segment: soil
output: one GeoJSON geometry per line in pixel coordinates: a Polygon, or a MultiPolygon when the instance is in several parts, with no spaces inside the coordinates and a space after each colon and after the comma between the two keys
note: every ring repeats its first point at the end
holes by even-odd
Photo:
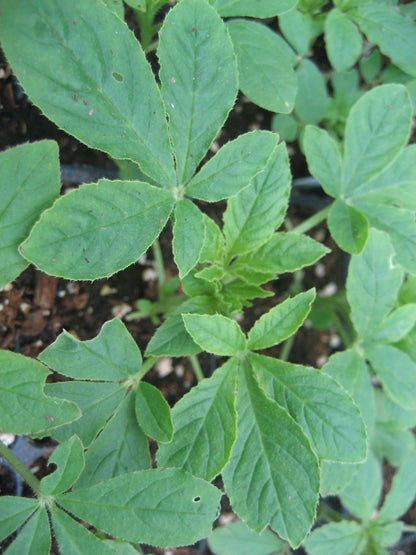
{"type": "MultiPolygon", "coordinates": [[[[98,334],[103,323],[114,317],[124,318],[130,312],[136,309],[137,299],[157,300],[157,284],[151,250],[141,260],[107,280],[92,282],[74,282],[49,276],[30,266],[13,282],[0,290],[0,347],[34,357],[52,343],[64,328],[81,340],[91,339],[98,334]]],[[[78,170],[97,168],[99,172],[114,171],[116,166],[105,154],[89,148],[59,129],[42,115],[23,93],[0,51],[0,69],[4,70],[0,83],[0,152],[15,145],[47,138],[58,142],[61,164],[72,166],[78,170]]],[[[320,291],[332,283],[339,289],[343,286],[345,261],[330,236],[325,226],[320,226],[311,231],[311,236],[325,243],[332,251],[318,265],[305,271],[303,282],[306,288],[314,286],[320,291]]],[[[166,360],[150,372],[146,378],[160,389],[171,406],[196,384],[192,368],[186,359],[166,360]]],[[[248,101],[244,96],[240,96],[223,129],[214,143],[211,154],[221,145],[243,133],[257,128],[270,129],[271,114],[248,101]]],[[[334,350],[334,332],[320,331],[304,326],[297,335],[290,356],[292,362],[321,367],[334,350]]],[[[291,283],[292,275],[285,275],[267,285],[276,296],[255,302],[253,307],[245,311],[241,325],[246,331],[261,314],[275,305],[291,283]]],[[[136,321],[123,320],[143,353],[156,328],[149,318],[136,321]]],[[[168,225],[160,237],[167,279],[177,274],[170,247],[171,231],[168,225]]],[[[165,550],[145,547],[144,553],[184,555],[211,554],[206,542],[200,542],[197,546],[165,550]]],[[[292,199],[288,215],[294,225],[314,212],[307,200],[292,199]]],[[[0,466],[0,491],[2,495],[15,494],[15,476],[5,466],[0,466]]],[[[303,156],[291,145],[290,149],[293,178],[306,176],[306,166],[303,156]]],[[[33,472],[40,478],[48,473],[47,454],[33,451],[31,466],[33,472]]],[[[204,354],[199,357],[205,376],[222,363],[221,359],[204,354]]],[[[416,543],[412,542],[394,553],[416,553],[416,543]]],[[[412,507],[405,517],[406,522],[416,524],[416,508],[412,507]]],[[[220,219],[225,206],[220,203],[210,207],[220,219]]],[[[223,518],[229,518],[230,506],[224,498],[223,518]]],[[[385,489],[389,489],[392,473],[386,472],[385,489]]],[[[0,553],[4,552],[12,537],[0,544],[0,553]]],[[[267,352],[272,356],[279,356],[279,347],[267,352]]],[[[73,182],[62,182],[62,188],[73,187],[73,182]]],[[[22,495],[31,496],[30,490],[25,486],[22,495]]],[[[44,449],[45,445],[36,442],[35,447],[44,449]]],[[[52,552],[58,553],[55,545],[52,552]]]]}

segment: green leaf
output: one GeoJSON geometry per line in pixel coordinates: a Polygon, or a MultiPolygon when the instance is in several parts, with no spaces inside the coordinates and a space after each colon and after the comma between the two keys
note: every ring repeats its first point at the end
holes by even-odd
{"type": "Polygon", "coordinates": [[[369,224],[367,219],[360,211],[349,205],[342,199],[337,199],[332,206],[327,219],[328,224],[331,234],[336,242],[343,250],[352,254],[359,254],[365,246],[368,237],[369,229],[369,224]]]}
{"type": "Polygon", "coordinates": [[[279,16],[279,26],[283,35],[286,39],[293,47],[299,55],[303,57],[307,55],[311,38],[309,18],[297,9],[293,9],[279,16]]]}
{"type": "Polygon", "coordinates": [[[309,441],[300,428],[287,413],[275,402],[267,398],[256,381],[247,363],[243,362],[240,370],[236,405],[237,415],[237,437],[232,449],[230,460],[223,472],[225,488],[234,510],[254,532],[260,533],[269,524],[283,539],[287,539],[293,547],[300,544],[311,527],[315,514],[319,488],[319,471],[317,459],[310,447],[309,441]]]}
{"type": "Polygon", "coordinates": [[[35,360],[22,355],[3,350],[0,354],[0,428],[4,433],[25,434],[34,434],[40,432],[50,431],[57,427],[79,418],[80,410],[74,403],[44,395],[44,384],[49,372],[44,366],[35,360]]]}
{"type": "Polygon", "coordinates": [[[199,296],[207,297],[211,297],[211,302],[215,302],[213,297],[215,296],[217,289],[216,284],[202,277],[198,277],[200,273],[196,267],[190,271],[182,280],[181,285],[184,293],[192,298],[199,296]]]}
{"type": "Polygon", "coordinates": [[[2,200],[2,208],[0,212],[0,250],[1,254],[0,273],[0,288],[18,276],[28,265],[27,261],[22,258],[18,251],[19,244],[28,236],[31,229],[43,210],[52,204],[59,194],[60,184],[58,149],[57,144],[53,141],[41,141],[36,143],[22,145],[8,150],[0,154],[0,193],[2,200]]]}
{"type": "Polygon", "coordinates": [[[360,518],[363,522],[368,523],[377,507],[380,499],[382,488],[382,473],[380,464],[370,450],[367,460],[353,477],[349,485],[341,492],[340,497],[343,504],[352,514],[360,518]]]}
{"type": "Polygon", "coordinates": [[[375,79],[379,73],[381,69],[381,56],[380,51],[375,47],[369,56],[360,59],[359,64],[360,73],[363,77],[367,83],[371,83],[375,79]]]}
{"type": "Polygon", "coordinates": [[[127,5],[137,10],[144,12],[146,11],[146,0],[124,0],[127,5]]]}
{"type": "Polygon", "coordinates": [[[45,507],[42,507],[35,513],[25,525],[9,548],[4,552],[8,555],[49,555],[51,546],[51,538],[48,515],[45,507]]]}
{"type": "Polygon", "coordinates": [[[254,270],[267,273],[279,274],[287,272],[293,272],[305,266],[308,266],[314,263],[327,253],[330,252],[325,246],[305,235],[300,235],[294,232],[283,233],[282,231],[274,234],[264,245],[254,252],[239,257],[238,264],[244,265],[254,270]]]}
{"type": "Polygon", "coordinates": [[[387,547],[394,545],[399,542],[401,537],[404,524],[403,522],[394,522],[381,526],[372,526],[370,529],[371,536],[377,543],[387,547]]]}
{"type": "Polygon", "coordinates": [[[53,505],[50,509],[54,535],[60,548],[60,552],[66,555],[84,555],[89,552],[92,555],[114,555],[114,550],[112,549],[90,532],[81,524],[55,505],[53,505]]]}
{"type": "Polygon", "coordinates": [[[113,158],[131,159],[139,164],[142,170],[164,186],[174,184],[174,166],[167,131],[166,117],[159,91],[150,67],[138,42],[125,24],[102,3],[75,3],[71,0],[61,0],[57,10],[55,0],[46,0],[41,3],[24,0],[14,7],[6,0],[1,0],[0,5],[2,12],[0,27],[2,46],[11,65],[20,82],[34,104],[40,107],[43,113],[60,127],[89,146],[107,152],[113,158]],[[137,91],[146,91],[138,96],[137,91]]]}
{"type": "Polygon", "coordinates": [[[65,441],[73,435],[78,435],[85,447],[88,448],[98,433],[104,426],[106,422],[123,398],[127,389],[118,383],[77,381],[67,381],[50,384],[45,385],[45,392],[62,399],[67,399],[76,403],[82,412],[82,416],[76,421],[66,425],[53,431],[52,436],[56,439],[61,442],[65,441]]]}
{"type": "Polygon", "coordinates": [[[210,0],[210,2],[217,10],[222,17],[242,16],[260,18],[267,18],[275,16],[293,8],[296,4],[296,0],[262,0],[262,3],[257,2],[253,3],[252,0],[210,0]]]}
{"type": "Polygon", "coordinates": [[[303,145],[310,173],[318,180],[327,194],[336,198],[340,196],[341,192],[342,170],[342,161],[338,145],[328,132],[317,127],[307,126],[303,138],[303,145]]]}
{"type": "Polygon", "coordinates": [[[206,163],[186,188],[186,194],[191,197],[211,202],[216,202],[233,196],[249,185],[250,181],[263,169],[277,144],[278,137],[274,134],[267,131],[256,131],[241,135],[236,139],[225,144],[212,159],[206,163]]]}
{"type": "Polygon", "coordinates": [[[385,395],[385,393],[380,389],[376,389],[375,393],[377,416],[377,421],[380,423],[390,424],[395,430],[404,430],[408,428],[412,428],[416,426],[416,409],[410,410],[405,409],[385,395]]]}
{"type": "Polygon", "coordinates": [[[341,522],[334,522],[320,527],[313,531],[303,544],[306,550],[309,555],[327,555],[330,553],[335,553],[338,555],[350,555],[353,553],[362,553],[366,543],[366,539],[362,528],[358,523],[354,522],[343,521],[341,522]]]}
{"type": "Polygon", "coordinates": [[[305,59],[299,65],[297,70],[298,84],[298,91],[294,108],[295,112],[302,122],[306,124],[317,124],[325,117],[330,101],[327,91],[325,81],[323,75],[317,67],[312,61],[305,59]]]}
{"type": "Polygon", "coordinates": [[[337,495],[350,483],[352,478],[361,466],[360,464],[351,464],[335,463],[327,461],[322,461],[321,466],[321,483],[320,492],[323,497],[330,495],[337,495]]]}
{"type": "Polygon", "coordinates": [[[371,447],[376,456],[381,460],[385,457],[392,466],[401,466],[408,457],[414,452],[416,445],[414,434],[408,430],[399,430],[390,424],[376,422],[371,440],[371,447]]]}
{"type": "Polygon", "coordinates": [[[127,542],[106,539],[104,542],[107,546],[113,548],[114,555],[137,555],[143,552],[139,551],[140,547],[139,546],[135,547],[131,544],[127,542]]]}
{"type": "Polygon", "coordinates": [[[179,271],[179,277],[183,278],[197,263],[203,247],[205,227],[203,214],[191,200],[183,199],[176,204],[174,213],[175,221],[173,228],[173,249],[174,259],[179,271]]]}
{"type": "Polygon", "coordinates": [[[171,441],[173,433],[173,429],[171,415],[169,406],[159,390],[150,384],[145,382],[140,382],[135,393],[135,411],[138,423],[146,435],[162,443],[167,443],[171,441]]]}
{"type": "Polygon", "coordinates": [[[348,14],[354,19],[371,42],[378,45],[382,53],[390,57],[393,63],[400,65],[412,65],[416,63],[416,52],[414,46],[416,42],[416,25],[413,21],[402,15],[396,9],[396,7],[384,5],[379,3],[372,2],[367,5],[357,7],[357,8],[348,14]]]}
{"type": "Polygon", "coordinates": [[[221,492],[213,486],[178,469],[166,469],[162,470],[148,470],[122,475],[85,489],[58,496],[57,502],[66,510],[102,531],[115,537],[129,541],[145,543],[162,547],[191,544],[210,534],[213,520],[216,518],[221,492]]]}
{"type": "Polygon", "coordinates": [[[393,400],[406,409],[416,409],[416,398],[414,394],[416,386],[416,364],[407,354],[393,346],[376,344],[365,348],[365,353],[371,364],[374,370],[377,374],[387,394],[391,396],[393,400]]]}
{"type": "Polygon", "coordinates": [[[123,399],[112,417],[98,436],[93,442],[86,453],[84,469],[73,489],[82,489],[116,476],[135,471],[151,468],[151,461],[148,442],[147,438],[137,423],[134,407],[134,400],[133,395],[128,395],[123,399]]]}
{"type": "Polygon", "coordinates": [[[211,481],[219,474],[229,460],[231,449],[235,439],[235,412],[234,408],[237,362],[232,358],[225,363],[221,368],[217,369],[211,378],[205,379],[179,400],[173,409],[172,414],[174,429],[174,435],[171,443],[160,446],[157,455],[158,467],[180,467],[195,476],[211,481]]]}
{"type": "Polygon", "coordinates": [[[0,541],[4,539],[14,532],[18,528],[29,518],[38,507],[38,503],[37,499],[31,499],[23,497],[9,496],[4,495],[0,497],[0,541]]]}
{"type": "Polygon", "coordinates": [[[254,371],[265,390],[266,394],[284,408],[301,427],[311,442],[312,447],[320,459],[328,460],[333,462],[356,463],[365,461],[367,451],[367,436],[363,420],[357,407],[349,395],[331,378],[326,374],[315,369],[289,363],[260,355],[249,353],[249,359],[254,371]]]}
{"type": "Polygon", "coordinates": [[[55,463],[58,467],[53,473],[45,477],[41,483],[42,494],[46,496],[50,496],[65,492],[76,482],[84,467],[84,453],[82,443],[78,437],[74,435],[66,442],[60,444],[56,449],[48,460],[48,464],[55,463]]]}
{"type": "Polygon", "coordinates": [[[55,341],[38,356],[39,360],[54,370],[66,376],[76,379],[106,381],[124,381],[139,371],[142,361],[140,350],[125,326],[119,319],[116,318],[105,323],[96,337],[86,341],[80,341],[66,331],[62,332],[55,341]]]}
{"type": "Polygon", "coordinates": [[[189,180],[223,124],[234,103],[238,89],[236,62],[231,42],[223,22],[215,11],[208,3],[195,0],[183,0],[168,13],[160,34],[158,52],[160,67],[161,90],[169,120],[169,130],[176,161],[177,184],[184,184],[189,180]]]}
{"type": "Polygon", "coordinates": [[[393,479],[391,489],[387,494],[382,507],[377,518],[377,523],[384,524],[397,519],[406,512],[408,508],[412,505],[416,492],[416,454],[414,451],[411,456],[402,465],[393,479]]]}
{"type": "Polygon", "coordinates": [[[111,181],[103,179],[94,184],[84,185],[58,199],[49,211],[45,211],[33,229],[29,237],[19,249],[22,254],[41,269],[49,274],[76,280],[93,280],[109,276],[135,262],[147,249],[157,237],[167,221],[175,201],[169,192],[141,182],[125,181],[111,181]]]}
{"type": "Polygon", "coordinates": [[[200,263],[209,263],[218,262],[222,260],[224,249],[224,238],[220,229],[216,223],[211,218],[204,214],[205,233],[203,246],[201,251],[200,258],[200,263]]]}
{"type": "Polygon", "coordinates": [[[393,251],[389,237],[385,233],[371,229],[366,246],[360,255],[353,257],[350,264],[347,282],[347,296],[351,309],[351,318],[361,340],[371,336],[381,321],[388,315],[395,303],[403,277],[403,273],[401,269],[394,265],[392,261],[393,251]]]}
{"type": "Polygon", "coordinates": [[[259,106],[273,112],[290,113],[294,105],[296,94],[296,75],[293,69],[295,58],[294,53],[288,44],[277,34],[261,23],[245,19],[236,19],[228,22],[227,26],[231,36],[237,57],[239,76],[239,86],[242,92],[251,100],[259,106]]]}
{"type": "Polygon", "coordinates": [[[300,327],[310,311],[311,304],[315,298],[315,288],[299,294],[292,298],[289,298],[266,313],[257,321],[248,333],[248,343],[247,345],[250,350],[256,350],[265,349],[280,343],[294,333],[300,327]]]}
{"type": "Polygon", "coordinates": [[[107,6],[107,8],[114,12],[120,19],[124,20],[124,10],[123,1],[121,0],[100,0],[104,3],[103,4],[107,6]]]}
{"type": "Polygon", "coordinates": [[[198,296],[187,300],[159,327],[147,346],[146,352],[146,356],[187,356],[201,352],[201,347],[197,345],[187,331],[181,314],[208,314],[216,312],[215,303],[212,298],[204,296],[198,296]]]}
{"type": "Polygon", "coordinates": [[[215,354],[226,356],[232,356],[245,349],[246,345],[246,339],[238,323],[234,320],[218,314],[213,315],[183,314],[183,319],[187,330],[194,340],[202,349],[215,354]]]}
{"type": "Polygon", "coordinates": [[[249,529],[245,523],[241,521],[237,521],[224,526],[217,527],[209,537],[208,542],[211,550],[217,555],[265,555],[276,554],[282,552],[287,548],[286,543],[281,541],[274,533],[267,529],[263,531],[260,535],[249,529]]]}
{"type": "Polygon", "coordinates": [[[350,20],[348,16],[335,8],[330,11],[325,21],[325,41],[327,54],[333,68],[338,72],[345,71],[355,64],[361,53],[363,43],[361,35],[356,25],[350,20]]]}
{"type": "Polygon", "coordinates": [[[343,193],[349,195],[354,193],[371,179],[382,172],[397,156],[408,141],[412,112],[412,106],[406,88],[402,85],[391,84],[377,87],[363,95],[350,111],[346,127],[345,138],[344,169],[342,187],[343,193]]]}
{"type": "Polygon", "coordinates": [[[409,304],[400,307],[395,310],[383,320],[375,331],[372,340],[382,342],[393,343],[401,340],[409,333],[416,323],[416,304],[409,304]]]}
{"type": "Polygon", "coordinates": [[[287,208],[289,196],[291,179],[288,158],[285,146],[283,143],[276,147],[264,170],[253,179],[250,185],[228,201],[227,209],[224,215],[224,232],[226,240],[226,247],[229,260],[234,255],[247,253],[265,243],[282,222],[287,208]]]}
{"type": "Polygon", "coordinates": [[[287,142],[291,142],[295,141],[298,135],[298,123],[295,117],[291,115],[283,114],[273,114],[271,122],[271,130],[279,134],[281,139],[287,142]]]}

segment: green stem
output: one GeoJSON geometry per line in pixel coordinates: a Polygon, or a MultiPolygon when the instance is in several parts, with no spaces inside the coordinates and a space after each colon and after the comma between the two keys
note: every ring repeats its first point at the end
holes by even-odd
{"type": "Polygon", "coordinates": [[[157,361],[159,357],[154,356],[150,356],[144,361],[140,370],[136,376],[135,378],[135,382],[138,383],[155,364],[157,361]]]}
{"type": "Polygon", "coordinates": [[[321,222],[326,219],[329,212],[331,208],[332,204],[327,207],[321,210],[309,218],[307,219],[297,226],[293,228],[292,232],[299,234],[305,233],[306,232],[313,228],[321,222]]]}
{"type": "Polygon", "coordinates": [[[337,511],[333,509],[325,503],[321,501],[321,502],[318,507],[318,517],[322,517],[331,522],[339,522],[345,520],[351,520],[351,519],[343,517],[343,515],[337,511]]]}
{"type": "Polygon", "coordinates": [[[283,344],[281,352],[279,358],[283,361],[287,361],[290,355],[291,350],[293,346],[296,334],[294,334],[288,338],[283,344]]]}
{"type": "Polygon", "coordinates": [[[411,525],[405,524],[404,525],[402,529],[403,532],[416,532],[416,527],[415,525],[411,525]]]}
{"type": "Polygon", "coordinates": [[[204,378],[203,372],[198,359],[195,355],[190,355],[189,358],[194,371],[195,376],[198,382],[201,382],[204,378]]]}
{"type": "Polygon", "coordinates": [[[333,321],[336,329],[340,337],[345,349],[346,349],[350,346],[351,342],[348,336],[342,321],[341,320],[336,312],[334,310],[333,315],[333,321]]]}
{"type": "Polygon", "coordinates": [[[13,453],[10,449],[8,449],[0,440],[0,456],[3,458],[12,466],[31,488],[38,498],[42,496],[41,489],[41,483],[31,472],[13,453]]]}
{"type": "Polygon", "coordinates": [[[156,266],[158,277],[159,296],[160,298],[160,293],[165,283],[165,269],[161,250],[159,241],[156,238],[152,245],[152,250],[156,266]]]}

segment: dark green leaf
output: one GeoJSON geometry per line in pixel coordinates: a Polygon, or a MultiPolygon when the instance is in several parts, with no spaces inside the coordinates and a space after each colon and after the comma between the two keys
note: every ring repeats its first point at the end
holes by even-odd
{"type": "Polygon", "coordinates": [[[320,122],[326,114],[329,105],[330,99],[328,95],[324,78],[320,71],[312,61],[305,59],[300,64],[297,70],[298,84],[298,91],[295,104],[295,112],[302,122],[309,124],[316,124],[320,122]]]}
{"type": "Polygon", "coordinates": [[[49,458],[48,464],[53,463],[58,467],[53,473],[45,477],[41,483],[42,494],[46,496],[50,496],[65,492],[76,482],[84,467],[84,455],[83,446],[80,440],[77,436],[72,436],[68,441],[60,444],[49,458]]]}
{"type": "Polygon", "coordinates": [[[332,66],[337,72],[345,71],[355,64],[361,53],[363,41],[360,33],[356,25],[349,19],[348,14],[345,14],[335,8],[330,11],[325,20],[325,40],[327,53],[332,66]]]}
{"type": "Polygon", "coordinates": [[[281,553],[288,545],[279,539],[274,533],[267,529],[263,531],[260,535],[249,529],[245,523],[241,521],[237,521],[224,526],[217,527],[209,537],[208,542],[211,549],[216,555],[267,555],[281,553]]]}
{"type": "Polygon", "coordinates": [[[4,552],[8,555],[49,555],[51,546],[51,538],[48,515],[45,507],[42,507],[35,513],[25,525],[9,548],[4,552]]]}
{"type": "Polygon", "coordinates": [[[354,522],[343,521],[335,523],[334,522],[321,527],[314,530],[304,543],[304,547],[309,555],[326,555],[333,553],[339,555],[349,555],[353,553],[362,553],[366,543],[362,528],[358,523],[354,522]]]}
{"type": "Polygon", "coordinates": [[[307,126],[303,138],[303,144],[309,169],[311,173],[320,183],[327,194],[336,198],[341,194],[342,170],[342,160],[338,146],[334,139],[325,130],[310,126],[307,126]]]}
{"type": "Polygon", "coordinates": [[[203,247],[205,229],[204,218],[203,214],[191,200],[183,199],[176,204],[174,213],[175,221],[173,229],[173,241],[172,245],[175,262],[179,270],[179,277],[182,279],[197,263],[203,247]]]}
{"type": "Polygon", "coordinates": [[[293,8],[296,4],[296,0],[262,0],[262,3],[257,2],[253,3],[252,0],[210,0],[210,3],[213,4],[222,17],[245,16],[249,17],[264,18],[273,17],[293,8]]]}
{"type": "Polygon", "coordinates": [[[173,429],[169,405],[168,404],[158,389],[150,384],[145,382],[140,382],[135,393],[135,411],[138,423],[146,435],[162,443],[167,443],[171,441],[173,433],[173,429]]]}
{"type": "Polygon", "coordinates": [[[4,495],[0,497],[0,541],[4,539],[14,532],[18,528],[31,516],[38,506],[38,501],[35,499],[31,499],[23,497],[9,496],[4,495]]]}
{"type": "Polygon", "coordinates": [[[328,216],[328,224],[331,234],[337,243],[343,250],[352,254],[359,254],[365,246],[368,236],[369,228],[369,224],[367,219],[360,211],[349,205],[342,199],[337,199],[332,206],[328,216]]]}

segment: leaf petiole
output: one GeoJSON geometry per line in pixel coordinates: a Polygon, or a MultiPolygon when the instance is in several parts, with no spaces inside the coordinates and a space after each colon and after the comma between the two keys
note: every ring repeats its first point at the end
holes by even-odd
{"type": "Polygon", "coordinates": [[[42,497],[41,487],[41,483],[23,463],[15,456],[13,452],[0,441],[0,457],[7,461],[10,465],[24,480],[31,488],[37,497],[42,497]]]}

